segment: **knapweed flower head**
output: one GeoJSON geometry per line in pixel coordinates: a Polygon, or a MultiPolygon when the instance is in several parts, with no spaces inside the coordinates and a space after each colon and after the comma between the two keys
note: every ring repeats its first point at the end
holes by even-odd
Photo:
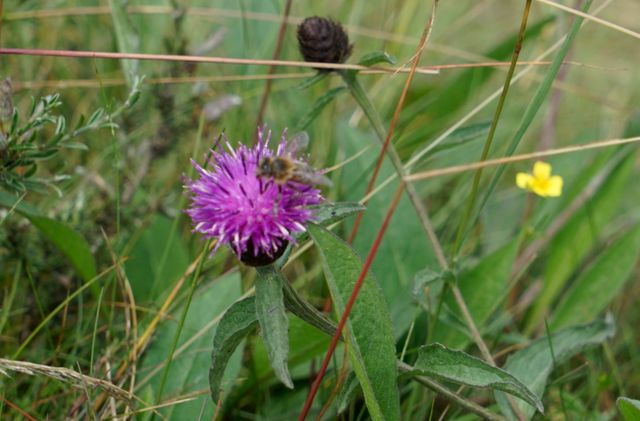
{"type": "Polygon", "coordinates": [[[319,190],[310,185],[292,179],[278,180],[260,174],[259,167],[267,159],[277,157],[303,159],[287,155],[295,152],[288,144],[285,130],[275,151],[269,148],[271,133],[261,129],[257,144],[252,147],[241,145],[235,148],[225,139],[226,150],[213,150],[208,163],[203,167],[192,161],[199,177],[193,180],[187,180],[185,187],[191,192],[191,205],[186,212],[192,219],[195,231],[199,232],[207,238],[217,239],[216,248],[223,244],[228,244],[243,262],[252,266],[259,266],[271,263],[281,256],[289,242],[294,241],[294,234],[304,231],[306,223],[313,219],[314,213],[310,206],[320,204],[323,198],[319,190]]]}
{"type": "Polygon", "coordinates": [[[534,165],[532,174],[520,172],[516,174],[516,183],[518,187],[532,192],[543,197],[556,197],[561,195],[562,191],[563,181],[562,177],[557,175],[551,176],[551,165],[543,162],[536,162],[534,165]]]}
{"type": "MultiPolygon", "coordinates": [[[[305,61],[311,62],[334,63],[343,63],[350,56],[353,46],[349,41],[348,36],[341,25],[337,22],[316,16],[306,18],[298,27],[297,32],[297,37],[300,51],[305,61]]],[[[317,69],[321,71],[328,71],[328,69],[317,69]]]]}

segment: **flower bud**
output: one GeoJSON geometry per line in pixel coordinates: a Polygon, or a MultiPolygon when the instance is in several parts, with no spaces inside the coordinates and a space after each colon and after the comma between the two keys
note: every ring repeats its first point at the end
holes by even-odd
{"type": "MultiPolygon", "coordinates": [[[[299,44],[300,51],[303,56],[305,61],[311,62],[334,63],[342,63],[348,58],[351,53],[353,45],[349,43],[348,37],[342,26],[339,23],[320,17],[315,16],[307,18],[298,26],[297,37],[299,44]]],[[[322,71],[327,71],[327,69],[318,69],[322,71]]]]}

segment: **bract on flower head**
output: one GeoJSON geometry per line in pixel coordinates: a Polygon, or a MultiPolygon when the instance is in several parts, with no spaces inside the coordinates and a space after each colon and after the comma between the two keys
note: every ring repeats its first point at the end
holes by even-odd
{"type": "Polygon", "coordinates": [[[254,266],[259,266],[271,263],[281,255],[289,242],[294,241],[293,234],[306,230],[304,225],[314,217],[313,212],[308,206],[320,204],[323,199],[320,191],[312,186],[291,180],[277,184],[273,179],[257,175],[258,165],[263,158],[276,156],[287,148],[286,131],[282,133],[281,139],[276,151],[269,149],[271,133],[261,130],[256,146],[251,147],[241,145],[234,149],[227,140],[225,151],[211,151],[211,159],[205,168],[192,161],[199,177],[193,180],[187,180],[185,187],[191,192],[191,205],[186,212],[192,219],[195,231],[202,233],[205,237],[217,239],[216,247],[227,243],[244,263],[254,266]]]}
{"type": "Polygon", "coordinates": [[[543,162],[535,162],[533,169],[533,174],[531,174],[520,172],[516,174],[516,182],[517,186],[523,189],[528,190],[542,197],[556,197],[561,195],[563,183],[562,177],[556,175],[554,176],[551,175],[551,165],[543,162]]]}

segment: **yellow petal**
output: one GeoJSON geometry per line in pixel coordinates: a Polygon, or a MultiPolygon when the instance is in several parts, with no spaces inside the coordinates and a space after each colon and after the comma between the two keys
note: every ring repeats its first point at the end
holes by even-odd
{"type": "Polygon", "coordinates": [[[530,190],[537,195],[542,197],[546,197],[547,195],[547,182],[542,182],[542,183],[535,179],[534,180],[530,186],[530,190]]]}
{"type": "Polygon", "coordinates": [[[551,173],[551,165],[548,164],[540,161],[539,161],[534,164],[533,171],[533,176],[537,179],[547,179],[550,177],[551,173]]]}
{"type": "Polygon", "coordinates": [[[519,172],[516,176],[516,184],[519,188],[524,189],[529,189],[529,187],[533,178],[530,174],[519,172]]]}
{"type": "Polygon", "coordinates": [[[563,180],[561,176],[553,176],[549,179],[546,194],[546,196],[553,197],[561,196],[563,184],[563,180]]]}

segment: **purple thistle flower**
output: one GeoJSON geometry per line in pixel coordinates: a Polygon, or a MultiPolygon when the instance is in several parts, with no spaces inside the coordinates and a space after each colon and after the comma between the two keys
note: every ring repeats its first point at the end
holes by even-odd
{"type": "Polygon", "coordinates": [[[305,231],[305,224],[315,216],[309,206],[319,204],[323,199],[319,190],[310,185],[289,179],[283,182],[277,182],[271,177],[257,176],[258,166],[265,157],[281,156],[287,153],[287,140],[285,131],[275,152],[268,148],[272,132],[260,131],[258,143],[252,147],[241,145],[235,149],[226,141],[227,151],[211,151],[210,168],[206,169],[191,160],[200,177],[194,180],[187,179],[185,187],[191,192],[191,207],[185,211],[193,221],[194,229],[208,238],[217,238],[216,250],[221,244],[228,244],[243,262],[252,266],[259,266],[271,263],[281,256],[289,242],[294,241],[294,234],[305,231]]]}

